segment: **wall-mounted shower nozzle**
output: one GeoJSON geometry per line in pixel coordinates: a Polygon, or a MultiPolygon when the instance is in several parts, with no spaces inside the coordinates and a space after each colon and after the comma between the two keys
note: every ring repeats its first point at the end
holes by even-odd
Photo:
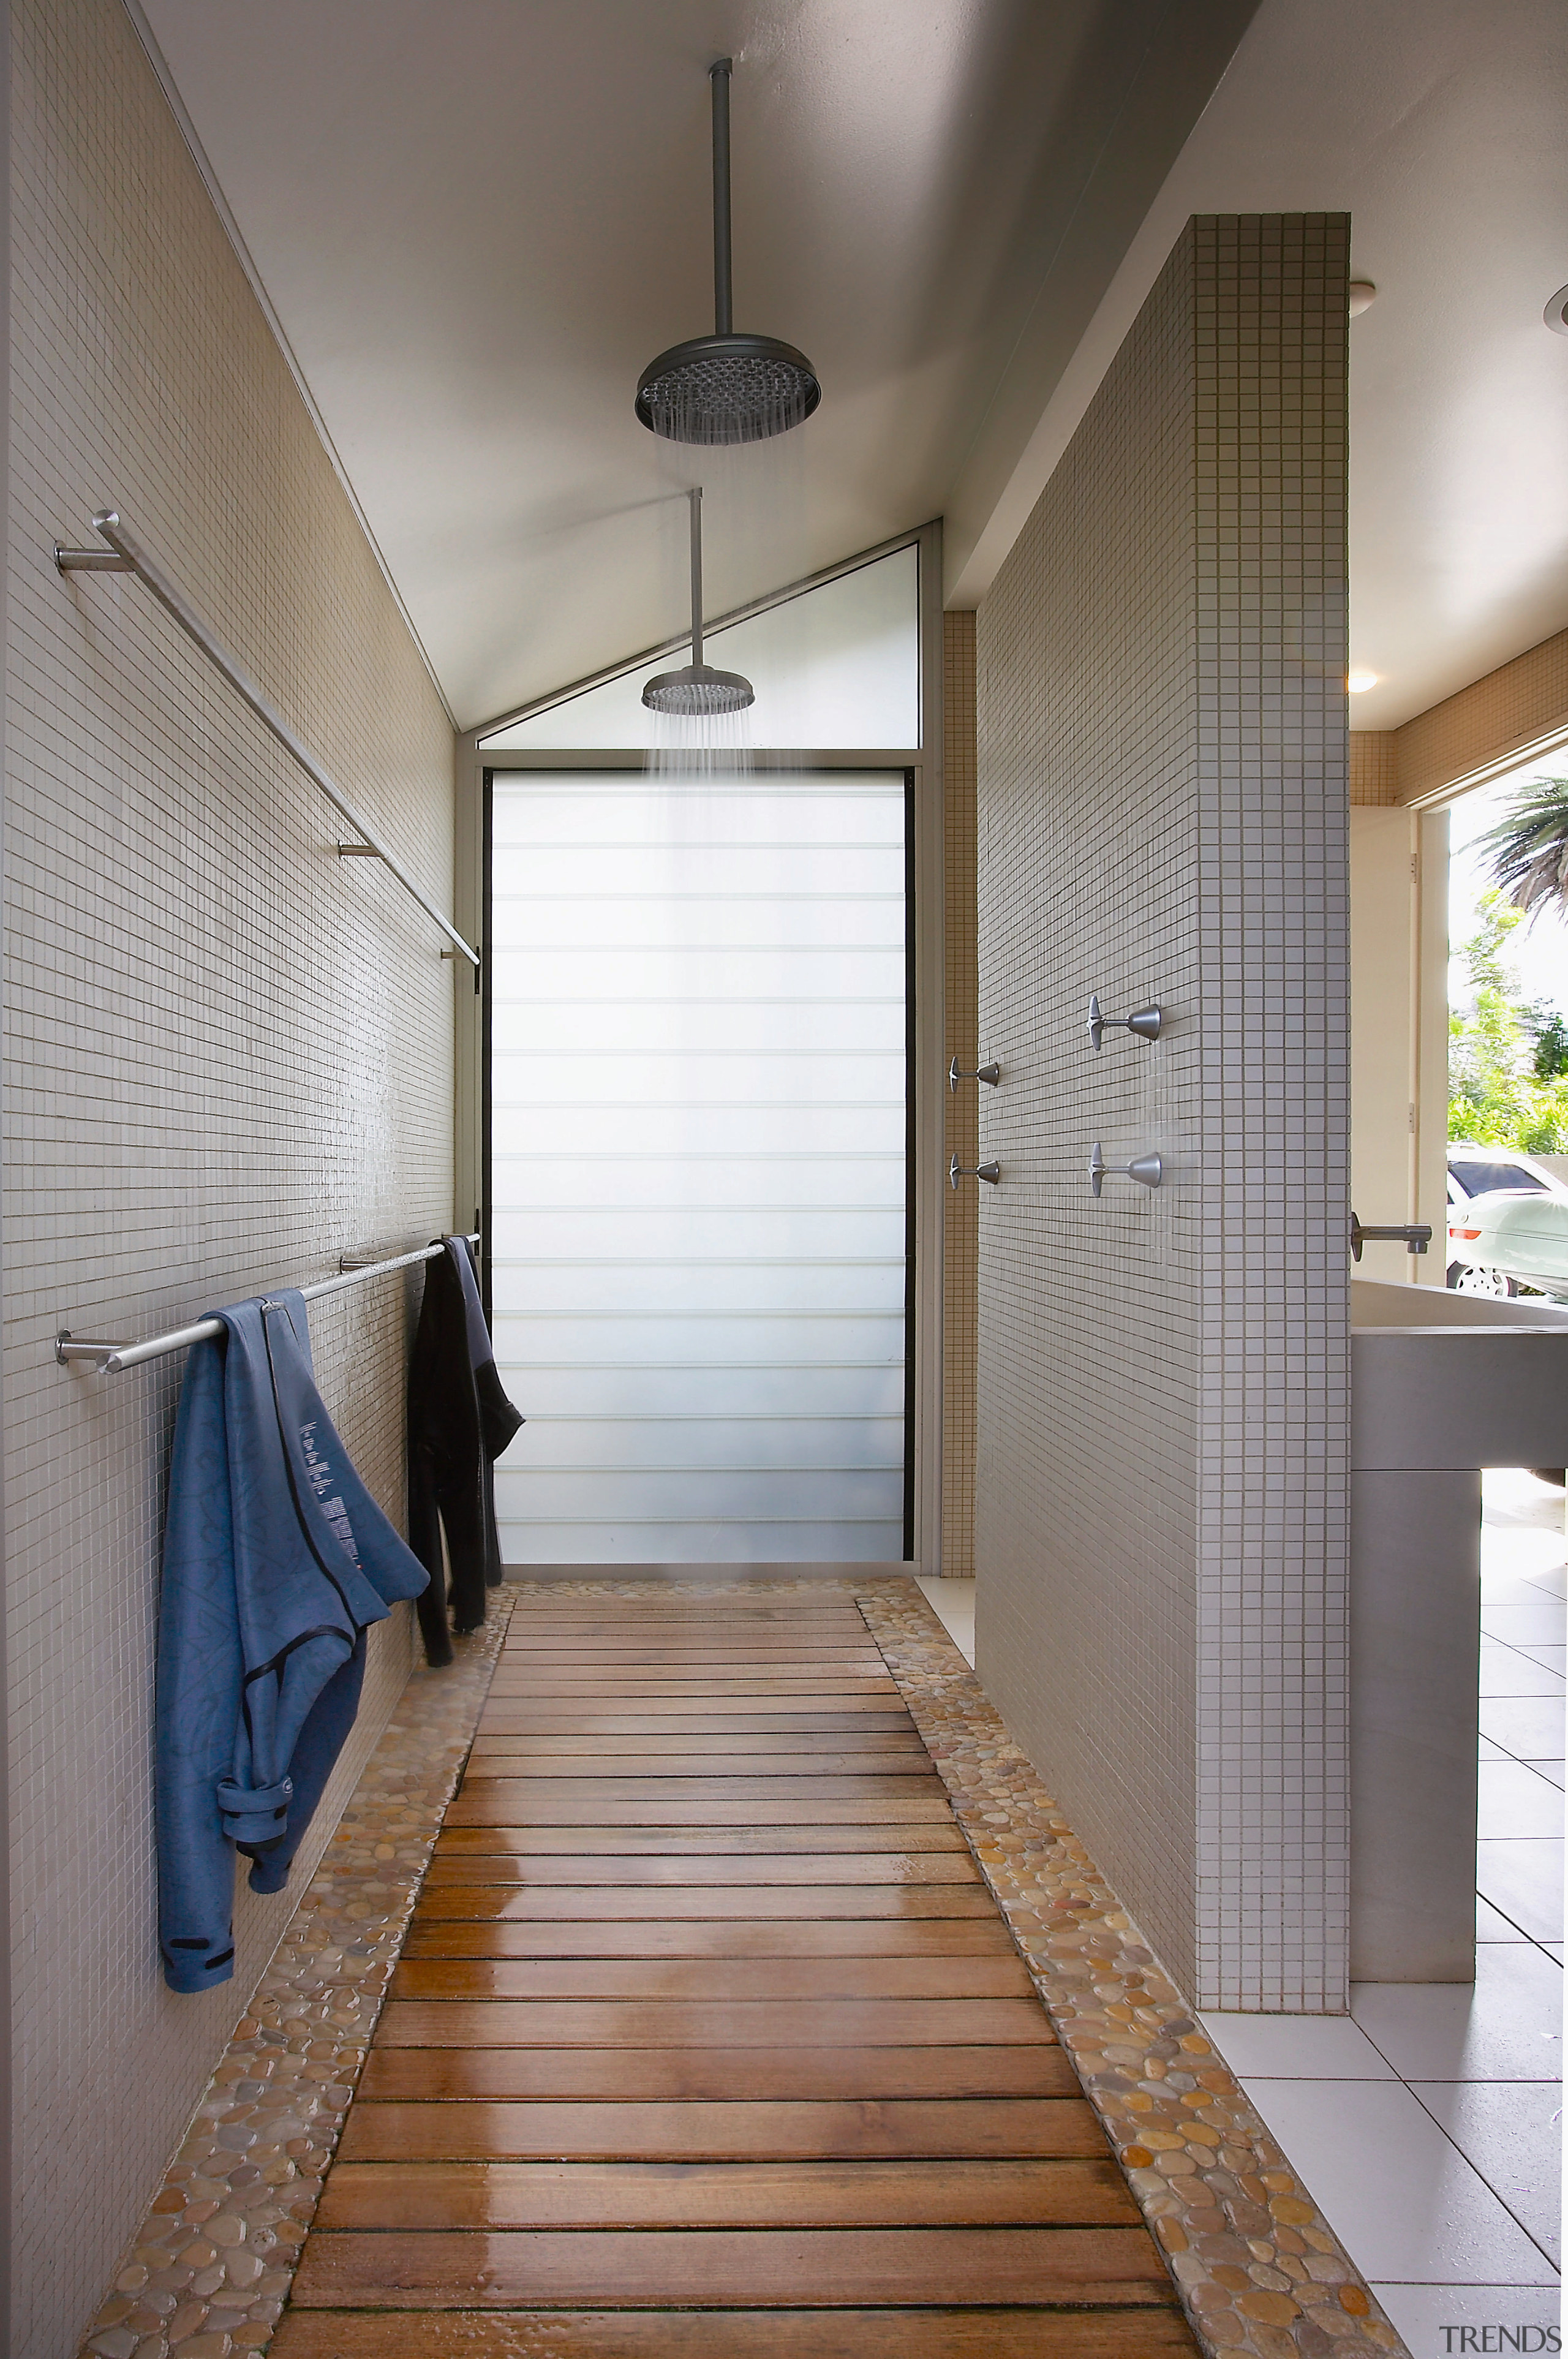
{"type": "Polygon", "coordinates": [[[1097,995],[1091,995],[1086,1027],[1092,1047],[1096,1053],[1101,1051],[1105,1030],[1120,1027],[1147,1041],[1152,1042],[1160,1038],[1162,1021],[1161,1008],[1157,1005],[1141,1009],[1124,1018],[1106,1017],[1101,1011],[1097,995]]]}
{"type": "Polygon", "coordinates": [[[1161,1187],[1164,1175],[1163,1159],[1158,1152],[1152,1151],[1135,1158],[1125,1166],[1112,1166],[1105,1162],[1101,1143],[1096,1141],[1093,1147],[1088,1168],[1088,1174],[1093,1194],[1097,1199],[1101,1196],[1104,1179],[1112,1176],[1126,1176],[1147,1190],[1154,1190],[1161,1187]]]}

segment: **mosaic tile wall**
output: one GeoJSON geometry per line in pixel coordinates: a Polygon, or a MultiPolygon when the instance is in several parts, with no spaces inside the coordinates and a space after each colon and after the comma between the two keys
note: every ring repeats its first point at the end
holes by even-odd
{"type": "Polygon", "coordinates": [[[980,1109],[982,1152],[1000,1158],[1003,1183],[980,1204],[976,1488],[978,1670],[1018,1737],[1198,2005],[1290,2009],[1343,2006],[1345,1955],[1345,1548],[1348,1363],[1341,1206],[1347,1201],[1347,767],[1345,694],[1345,356],[1347,223],[1342,217],[1205,218],[1190,224],[979,614],[977,673],[980,1035],[1008,1077],[980,1109]],[[1153,1046],[1112,1031],[1096,1059],[1083,1028],[1091,990],[1110,1015],[1158,1001],[1167,1022],[1153,1046]],[[1157,1148],[1168,1168],[1159,1193],[1112,1178],[1095,1202],[1085,1171],[1096,1138],[1112,1164],[1157,1148]]]}
{"type": "MultiPolygon", "coordinates": [[[[944,952],[948,1058],[957,1051],[962,1067],[972,1070],[978,1061],[975,932],[975,614],[953,611],[943,616],[944,952]]],[[[942,1573],[950,1577],[973,1576],[977,1217],[976,1185],[946,1190],[943,1268],[942,1573]]],[[[965,1083],[947,1097],[943,1161],[956,1150],[966,1169],[976,1163],[979,1083],[965,1083]]]]}
{"type": "MultiPolygon", "coordinates": [[[[451,888],[451,729],[118,0],[19,0],[13,20],[8,864],[6,1399],[16,2091],[13,2359],[57,2359],[85,2323],[298,1897],[241,1900],[235,1981],[199,2001],[163,1989],[154,1951],[150,1748],[156,1571],[178,1360],[106,1380],[54,1364],[56,1331],[146,1333],[273,1284],[326,1275],[342,1248],[427,1238],[451,1219],[452,980],[432,928],[375,863],[337,861],[335,817],[132,579],[58,576],[50,544],[90,540],[93,510],[115,503],[439,898],[451,888]]],[[[319,1307],[312,1321],[324,1392],[352,1451],[390,1512],[402,1511],[400,1375],[411,1296],[397,1280],[319,1307]]],[[[359,1731],[314,1831],[317,1850],[401,1687],[410,1652],[403,1618],[379,1634],[359,1731]]]]}
{"type": "MultiPolygon", "coordinates": [[[[1351,733],[1352,802],[1399,804],[1432,793],[1554,732],[1568,730],[1568,629],[1555,635],[1392,730],[1351,733]]],[[[1561,771],[1568,758],[1560,750],[1542,763],[1545,769],[1561,771]]]]}

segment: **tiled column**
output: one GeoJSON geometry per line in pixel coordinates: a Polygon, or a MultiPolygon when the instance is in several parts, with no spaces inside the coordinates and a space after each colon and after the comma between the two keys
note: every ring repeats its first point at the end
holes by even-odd
{"type": "MultiPolygon", "coordinates": [[[[971,1071],[978,1061],[975,927],[975,620],[972,612],[955,611],[943,616],[944,948],[948,1052],[971,1071]]],[[[974,1510],[977,1209],[975,1187],[971,1183],[947,1194],[943,1264],[943,1402],[942,1573],[962,1578],[974,1574],[974,1510]]],[[[978,1083],[964,1083],[947,1099],[944,1148],[973,1169],[978,1131],[978,1083]]]]}
{"type": "Polygon", "coordinates": [[[1205,2005],[1305,2009],[1343,2006],[1345,1960],[1345,1699],[1347,1015],[1345,389],[1348,223],[1334,215],[1194,220],[1175,250],[978,615],[979,1030],[1008,1081],[981,1114],[983,1151],[1000,1156],[1003,1185],[980,1209],[976,1494],[979,1669],[1022,1741],[1192,1995],[1205,2005]],[[1167,1020],[1153,1047],[1113,1032],[1095,1058],[1083,1031],[1091,990],[1112,1015],[1155,999],[1167,1020]],[[1168,1181],[1156,1195],[1112,1180],[1095,1202],[1084,1169],[1095,1138],[1114,1163],[1158,1148],[1168,1181]]]}

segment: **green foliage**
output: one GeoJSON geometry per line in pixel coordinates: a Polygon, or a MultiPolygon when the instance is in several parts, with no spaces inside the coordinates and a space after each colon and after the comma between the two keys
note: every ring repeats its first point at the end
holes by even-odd
{"type": "Polygon", "coordinates": [[[1518,979],[1504,955],[1508,937],[1524,921],[1525,908],[1493,890],[1479,899],[1479,929],[1461,949],[1470,987],[1471,1006],[1453,1012],[1450,1018],[1450,1138],[1536,1153],[1568,1153],[1568,1023],[1560,1012],[1519,1002],[1518,979]]]}
{"type": "Polygon", "coordinates": [[[1477,842],[1500,893],[1520,912],[1532,917],[1543,908],[1568,917],[1568,777],[1541,777],[1516,789],[1506,807],[1505,816],[1477,842]]]}

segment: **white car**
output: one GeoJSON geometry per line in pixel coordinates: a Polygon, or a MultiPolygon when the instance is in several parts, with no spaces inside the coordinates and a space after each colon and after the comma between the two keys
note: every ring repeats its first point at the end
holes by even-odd
{"type": "Polygon", "coordinates": [[[1556,1295],[1568,1294],[1568,1187],[1547,1164],[1518,1151],[1454,1143],[1448,1149],[1448,1223],[1447,1284],[1456,1290],[1496,1296],[1516,1296],[1521,1286],[1556,1295]]]}

